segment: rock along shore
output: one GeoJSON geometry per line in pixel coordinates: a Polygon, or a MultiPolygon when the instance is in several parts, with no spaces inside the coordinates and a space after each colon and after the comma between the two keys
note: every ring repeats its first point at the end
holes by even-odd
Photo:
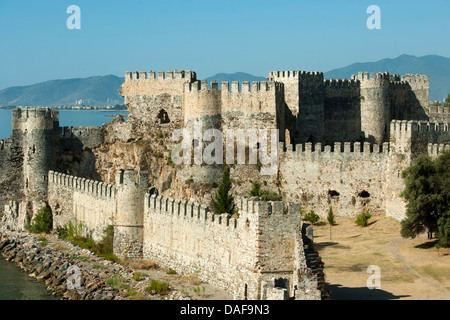
{"type": "MultiPolygon", "coordinates": [[[[44,282],[48,291],[64,300],[128,300],[124,289],[112,287],[106,281],[116,276],[130,283],[134,282],[133,277],[134,269],[109,261],[95,255],[87,249],[83,249],[66,241],[59,239],[55,236],[51,236],[52,245],[45,244],[38,235],[18,231],[0,230],[0,254],[8,261],[15,262],[19,267],[27,272],[30,278],[44,282]],[[74,273],[73,270],[79,273],[74,273]]],[[[177,292],[171,292],[170,294],[159,298],[166,300],[190,299],[177,292]]]]}

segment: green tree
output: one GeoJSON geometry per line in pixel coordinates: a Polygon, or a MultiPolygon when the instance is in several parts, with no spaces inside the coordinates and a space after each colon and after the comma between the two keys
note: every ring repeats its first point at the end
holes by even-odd
{"type": "Polygon", "coordinates": [[[227,213],[231,214],[235,213],[235,209],[234,198],[230,193],[231,187],[231,181],[229,172],[229,168],[225,168],[222,175],[222,179],[220,185],[219,185],[215,195],[215,199],[216,200],[212,199],[213,208],[216,214],[220,214],[227,213]]]}
{"type": "Polygon", "coordinates": [[[327,219],[328,223],[330,227],[330,241],[332,236],[331,233],[332,225],[333,227],[336,223],[335,218],[332,208],[330,207],[328,212],[327,219]]]}
{"type": "Polygon", "coordinates": [[[315,224],[320,221],[320,216],[314,213],[316,212],[312,209],[311,208],[310,212],[305,215],[304,220],[309,222],[314,225],[315,224]]]}
{"type": "Polygon", "coordinates": [[[444,107],[450,107],[450,94],[448,94],[447,98],[446,98],[444,103],[444,107]]]}
{"type": "Polygon", "coordinates": [[[406,217],[401,224],[401,235],[405,238],[414,238],[425,231],[428,231],[428,238],[431,238],[432,232],[436,232],[442,246],[448,246],[450,241],[450,234],[449,230],[450,226],[450,169],[450,150],[448,150],[437,158],[433,159],[425,155],[419,157],[414,164],[403,171],[402,176],[405,186],[402,196],[406,199],[406,217]]]}

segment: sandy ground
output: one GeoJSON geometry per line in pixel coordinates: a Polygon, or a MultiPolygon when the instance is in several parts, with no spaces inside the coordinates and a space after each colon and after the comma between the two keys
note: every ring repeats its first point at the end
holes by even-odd
{"type": "Polygon", "coordinates": [[[336,300],[357,299],[366,299],[389,300],[393,299],[438,300],[450,300],[450,248],[443,248],[437,249],[433,246],[437,243],[436,239],[427,240],[426,234],[421,235],[414,239],[403,239],[400,234],[400,224],[397,220],[380,216],[376,216],[371,218],[367,227],[362,228],[354,223],[354,219],[346,218],[336,218],[337,225],[332,227],[330,240],[330,226],[323,221],[314,226],[314,239],[315,245],[324,263],[324,270],[331,294],[331,298],[336,300]],[[379,282],[374,282],[375,271],[368,272],[369,266],[377,266],[379,271],[379,282]],[[379,286],[369,290],[368,286],[379,286]]]}

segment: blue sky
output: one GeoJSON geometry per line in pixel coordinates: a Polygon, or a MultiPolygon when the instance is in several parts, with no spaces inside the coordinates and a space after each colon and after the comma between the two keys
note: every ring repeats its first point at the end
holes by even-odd
{"type": "Polygon", "coordinates": [[[197,0],[185,1],[90,0],[60,0],[22,1],[0,0],[0,89],[11,86],[32,84],[48,80],[111,74],[122,76],[126,70],[195,70],[199,78],[204,78],[220,72],[230,73],[240,71],[263,76],[273,70],[287,70],[326,71],[356,62],[376,61],[385,58],[394,58],[404,53],[419,56],[434,54],[450,57],[450,0],[419,1],[349,0],[282,1],[250,0],[209,1],[197,0]],[[81,30],[70,30],[65,26],[70,14],[66,13],[67,7],[74,4],[81,8],[81,30]],[[369,5],[378,5],[381,10],[381,30],[369,30],[365,24],[370,15],[366,11],[369,5]]]}

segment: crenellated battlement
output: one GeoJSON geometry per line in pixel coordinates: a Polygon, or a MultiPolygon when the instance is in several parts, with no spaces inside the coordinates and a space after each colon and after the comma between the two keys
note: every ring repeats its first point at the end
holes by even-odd
{"type": "Polygon", "coordinates": [[[134,188],[147,189],[149,185],[148,186],[148,181],[149,175],[148,171],[140,171],[136,173],[135,170],[131,169],[126,169],[128,170],[121,170],[117,171],[116,176],[116,186],[120,187],[121,186],[126,186],[134,188]]]}
{"type": "Polygon", "coordinates": [[[53,110],[49,108],[16,108],[11,110],[12,114],[12,120],[15,121],[20,121],[20,120],[24,121],[28,121],[28,119],[44,118],[48,119],[52,119],[55,121],[59,121],[59,111],[57,110],[53,110]]]}
{"type": "Polygon", "coordinates": [[[254,81],[250,83],[249,81],[244,81],[241,83],[238,81],[232,81],[231,83],[227,81],[221,81],[219,87],[219,82],[213,81],[209,83],[203,80],[204,81],[197,81],[186,83],[184,84],[185,92],[197,92],[201,91],[210,90],[220,91],[224,93],[227,92],[238,92],[242,93],[247,92],[266,92],[275,90],[279,90],[284,85],[280,82],[268,81],[262,81],[260,82],[254,81]]]}
{"type": "Polygon", "coordinates": [[[450,108],[441,106],[430,106],[428,109],[428,113],[441,114],[450,114],[450,108]]]}
{"type": "Polygon", "coordinates": [[[232,218],[230,214],[225,214],[219,215],[214,213],[209,207],[193,202],[189,202],[182,200],[177,200],[160,196],[146,194],[145,196],[144,209],[147,214],[156,214],[169,215],[181,219],[202,223],[208,223],[226,228],[237,229],[237,218],[232,218]]]}
{"type": "Polygon", "coordinates": [[[450,150],[450,144],[443,144],[429,143],[428,146],[428,155],[433,157],[441,154],[446,150],[450,150]]]}
{"type": "Polygon", "coordinates": [[[92,195],[96,197],[101,197],[106,198],[115,199],[116,195],[116,187],[112,185],[102,182],[74,176],[49,170],[48,175],[48,182],[59,186],[59,188],[65,187],[71,190],[80,192],[92,195]]]}
{"type": "Polygon", "coordinates": [[[410,86],[408,82],[404,81],[396,81],[398,80],[392,81],[391,79],[390,84],[390,89],[398,90],[399,89],[405,90],[410,89],[410,86]]]}
{"type": "Polygon", "coordinates": [[[324,82],[324,86],[325,88],[338,89],[357,88],[359,88],[360,84],[359,80],[353,80],[355,79],[350,80],[346,79],[325,79],[324,82]]]}
{"type": "Polygon", "coordinates": [[[13,143],[11,139],[9,138],[5,139],[1,139],[0,142],[0,151],[6,149],[6,150],[10,149],[13,143]]]}
{"type": "Polygon", "coordinates": [[[273,80],[282,79],[284,80],[289,78],[306,79],[313,81],[323,81],[324,76],[322,72],[316,72],[300,71],[296,71],[290,70],[292,71],[273,71],[269,72],[268,80],[273,80]]]}
{"type": "Polygon", "coordinates": [[[428,75],[414,74],[406,74],[402,76],[402,81],[405,81],[411,84],[421,84],[427,86],[429,85],[429,77],[428,75]]]}
{"type": "Polygon", "coordinates": [[[64,127],[60,127],[59,132],[60,136],[65,137],[76,137],[87,136],[98,133],[101,133],[102,129],[101,127],[95,126],[65,126],[64,127]]]}
{"type": "Polygon", "coordinates": [[[362,142],[336,142],[332,145],[324,145],[321,143],[306,143],[293,145],[289,144],[285,146],[283,142],[279,142],[279,150],[280,156],[297,157],[301,158],[311,154],[331,155],[357,155],[355,154],[379,155],[383,156],[389,154],[389,144],[387,141],[381,145],[368,142],[360,143],[362,142]]]}
{"type": "Polygon", "coordinates": [[[362,72],[358,72],[358,74],[357,75],[353,75],[352,74],[351,79],[356,80],[361,80],[359,81],[368,80],[389,80],[393,79],[392,74],[391,76],[388,72],[380,73],[382,72],[376,73],[362,72]]]}
{"type": "Polygon", "coordinates": [[[133,71],[135,72],[127,71],[125,73],[125,81],[138,80],[172,80],[185,79],[191,81],[196,81],[196,73],[190,70],[186,71],[182,70],[176,70],[172,71],[158,71],[160,72],[152,71],[133,71]]]}
{"type": "Polygon", "coordinates": [[[449,123],[434,123],[422,121],[393,120],[390,124],[390,128],[391,134],[401,133],[402,132],[404,133],[408,132],[412,133],[417,132],[422,133],[426,132],[431,133],[439,133],[448,134],[449,130],[449,123]]]}
{"type": "Polygon", "coordinates": [[[286,220],[290,216],[300,215],[300,205],[295,203],[291,203],[285,208],[284,202],[278,201],[264,201],[254,200],[242,197],[237,197],[235,201],[239,214],[239,219],[233,218],[231,214],[215,214],[208,206],[201,204],[154,195],[145,194],[145,211],[148,214],[158,214],[174,216],[179,219],[188,220],[194,222],[206,223],[219,226],[230,229],[234,229],[242,227],[246,223],[246,219],[249,218],[253,221],[263,218],[271,217],[286,216],[286,220]]]}

